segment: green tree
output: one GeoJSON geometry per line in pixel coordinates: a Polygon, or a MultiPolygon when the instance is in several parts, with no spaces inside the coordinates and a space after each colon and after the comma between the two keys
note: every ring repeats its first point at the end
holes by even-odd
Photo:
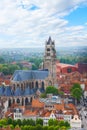
{"type": "Polygon", "coordinates": [[[19,128],[19,127],[18,123],[15,127],[15,128],[19,128]]]}
{"type": "Polygon", "coordinates": [[[42,130],[42,125],[38,124],[37,124],[35,128],[37,130],[42,130]]]}
{"type": "Polygon", "coordinates": [[[59,129],[62,130],[67,130],[66,126],[63,126],[59,129]]]}
{"type": "Polygon", "coordinates": [[[74,86],[71,87],[71,91],[72,91],[77,88],[79,88],[82,92],[82,89],[80,85],[81,84],[76,83],[72,85],[74,86]]]}
{"type": "Polygon", "coordinates": [[[14,129],[14,126],[11,124],[9,125],[11,129],[12,130],[14,129]]]}
{"type": "Polygon", "coordinates": [[[8,119],[4,118],[0,120],[0,123],[2,126],[6,126],[7,124],[7,120],[8,119]]]}
{"type": "Polygon", "coordinates": [[[30,119],[27,119],[25,124],[28,125],[30,124],[30,119]]]}
{"type": "Polygon", "coordinates": [[[57,126],[59,123],[57,119],[53,119],[55,120],[52,122],[54,122],[54,126],[57,126]]]}
{"type": "Polygon", "coordinates": [[[59,123],[57,119],[51,119],[53,118],[49,119],[48,124],[50,126],[57,126],[59,123]]]}
{"type": "Polygon", "coordinates": [[[49,125],[48,130],[54,130],[54,126],[50,126],[49,125]]]}
{"type": "Polygon", "coordinates": [[[60,127],[58,125],[54,127],[54,130],[60,130],[60,127]]]}
{"type": "Polygon", "coordinates": [[[7,121],[7,125],[13,124],[11,123],[13,122],[12,118],[8,118],[7,121]]]}
{"type": "Polygon", "coordinates": [[[0,63],[3,63],[1,64],[5,63],[5,62],[4,58],[0,56],[0,63]]]}
{"type": "Polygon", "coordinates": [[[25,130],[29,130],[30,126],[26,125],[24,125],[22,129],[25,130]]]}
{"type": "Polygon", "coordinates": [[[66,128],[70,128],[70,123],[67,121],[66,120],[64,124],[66,128]]]}
{"type": "Polygon", "coordinates": [[[37,119],[36,120],[36,126],[38,124],[43,125],[43,119],[39,119],[41,118],[37,119]]]}
{"type": "Polygon", "coordinates": [[[76,83],[72,86],[71,91],[71,95],[76,99],[76,103],[77,105],[77,100],[80,100],[83,94],[82,87],[81,89],[80,84],[76,83]]]}
{"type": "Polygon", "coordinates": [[[22,123],[23,126],[26,125],[26,120],[24,119],[23,118],[22,123]]]}
{"type": "Polygon", "coordinates": [[[48,125],[51,126],[55,125],[54,124],[54,119],[49,119],[48,121],[48,125]]]}
{"type": "Polygon", "coordinates": [[[53,86],[48,86],[46,89],[46,94],[53,93],[51,94],[57,95],[58,93],[58,89],[53,86]]]}
{"type": "Polygon", "coordinates": [[[14,119],[12,123],[14,127],[17,125],[17,121],[15,120],[14,119]]]}
{"type": "Polygon", "coordinates": [[[29,61],[33,63],[32,68],[32,69],[36,70],[34,69],[39,69],[39,67],[42,61],[42,59],[37,57],[33,57],[35,58],[30,58],[29,61]]]}
{"type": "Polygon", "coordinates": [[[2,126],[4,125],[0,124],[0,128],[4,127],[2,126]]]}
{"type": "Polygon", "coordinates": [[[46,93],[44,92],[45,93],[41,93],[40,97],[42,98],[46,98],[46,93]]]}
{"type": "Polygon", "coordinates": [[[21,125],[21,130],[25,130],[23,125],[21,125]]]}
{"type": "Polygon", "coordinates": [[[32,119],[30,119],[29,122],[30,124],[29,125],[35,126],[35,121],[32,119]]]}
{"type": "Polygon", "coordinates": [[[19,62],[17,64],[21,70],[23,69],[23,65],[19,62]]]}
{"type": "Polygon", "coordinates": [[[76,100],[80,100],[82,96],[82,92],[79,88],[75,88],[77,89],[72,90],[71,94],[76,100]]]}
{"type": "Polygon", "coordinates": [[[9,73],[9,71],[8,67],[4,66],[3,68],[2,66],[1,72],[2,72],[6,75],[10,74],[9,73]]]}
{"type": "Polygon", "coordinates": [[[63,120],[59,122],[59,125],[60,127],[65,126],[65,122],[63,120]]]}
{"type": "Polygon", "coordinates": [[[15,70],[19,70],[21,68],[17,65],[8,65],[9,73],[9,74],[13,74],[15,70]]]}
{"type": "Polygon", "coordinates": [[[43,130],[48,130],[48,126],[43,126],[43,130]]]}
{"type": "Polygon", "coordinates": [[[21,126],[22,123],[20,119],[19,119],[16,121],[19,126],[21,126]]]}
{"type": "Polygon", "coordinates": [[[37,70],[38,69],[36,65],[34,63],[32,66],[32,70],[37,70]]]}
{"type": "Polygon", "coordinates": [[[36,126],[30,126],[29,130],[36,130],[36,126]]]}

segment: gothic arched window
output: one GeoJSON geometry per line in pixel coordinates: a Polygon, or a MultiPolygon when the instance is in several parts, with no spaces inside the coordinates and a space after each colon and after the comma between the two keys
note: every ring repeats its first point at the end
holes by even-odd
{"type": "Polygon", "coordinates": [[[28,105],[28,98],[26,97],[25,101],[25,105],[28,105]]]}

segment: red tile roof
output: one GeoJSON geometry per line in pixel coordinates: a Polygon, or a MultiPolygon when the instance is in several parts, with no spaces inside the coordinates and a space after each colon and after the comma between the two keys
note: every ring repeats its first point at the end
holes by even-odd
{"type": "Polygon", "coordinates": [[[43,108],[44,107],[44,103],[39,101],[39,99],[33,99],[32,103],[32,107],[37,108],[43,108]]]}
{"type": "Polygon", "coordinates": [[[36,110],[32,111],[28,110],[25,110],[23,114],[25,116],[34,116],[38,115],[38,111],[36,110]]]}
{"type": "Polygon", "coordinates": [[[68,66],[72,67],[76,67],[75,68],[77,67],[74,65],[61,63],[57,63],[57,65],[56,63],[57,67],[63,68],[66,67],[70,67],[68,66]]]}

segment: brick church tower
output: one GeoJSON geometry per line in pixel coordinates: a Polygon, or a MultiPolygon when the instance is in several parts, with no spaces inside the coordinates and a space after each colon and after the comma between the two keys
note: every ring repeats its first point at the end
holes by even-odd
{"type": "Polygon", "coordinates": [[[46,40],[45,49],[45,51],[43,65],[43,69],[48,69],[49,70],[49,74],[51,77],[55,77],[56,71],[56,53],[54,40],[53,42],[50,36],[47,42],[46,40]]]}

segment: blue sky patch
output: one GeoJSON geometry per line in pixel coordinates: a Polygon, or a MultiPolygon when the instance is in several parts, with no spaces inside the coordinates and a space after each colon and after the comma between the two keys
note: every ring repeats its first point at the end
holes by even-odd
{"type": "Polygon", "coordinates": [[[39,8],[39,7],[33,4],[32,4],[30,8],[29,9],[33,11],[34,10],[38,10],[39,8]]]}
{"type": "Polygon", "coordinates": [[[78,8],[74,11],[71,13],[70,14],[70,15],[64,17],[65,19],[69,21],[69,25],[71,26],[72,25],[82,25],[86,23],[87,23],[87,7],[83,7],[85,8],[78,8]]]}
{"type": "Polygon", "coordinates": [[[29,5],[27,5],[21,4],[22,8],[25,9],[33,11],[36,10],[41,9],[39,7],[33,4],[29,5]]]}

